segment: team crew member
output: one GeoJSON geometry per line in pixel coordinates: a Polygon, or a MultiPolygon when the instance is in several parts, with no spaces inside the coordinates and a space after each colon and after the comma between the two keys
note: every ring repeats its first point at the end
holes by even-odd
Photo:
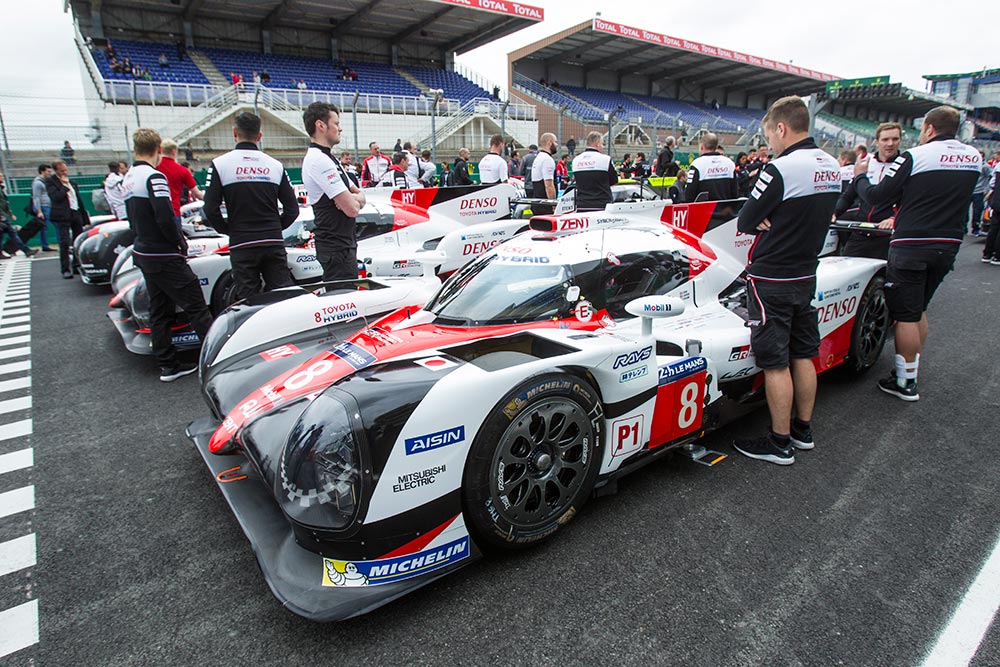
{"type": "Polygon", "coordinates": [[[522,161],[521,172],[524,184],[525,196],[529,198],[533,197],[532,176],[532,165],[538,153],[537,145],[533,144],[528,146],[529,151],[522,161]]]}
{"type": "Polygon", "coordinates": [[[588,134],[586,140],[587,148],[573,159],[573,170],[576,183],[576,210],[581,212],[592,211],[603,211],[607,205],[613,202],[611,186],[618,182],[617,171],[610,157],[603,153],[603,135],[599,132],[593,131],[588,134]]]}
{"type": "MultiPolygon", "coordinates": [[[[839,218],[877,223],[881,229],[892,230],[897,201],[887,201],[875,206],[858,196],[853,180],[838,200],[835,215],[839,218]]],[[[899,123],[887,122],[879,125],[876,131],[876,142],[877,150],[873,159],[868,162],[867,177],[870,184],[877,185],[884,177],[899,154],[899,146],[901,141],[902,127],[899,123]]],[[[887,259],[890,239],[887,235],[863,231],[851,231],[841,254],[849,256],[887,259]]],[[[855,173],[853,164],[850,172],[855,173]]]]}
{"type": "Polygon", "coordinates": [[[470,151],[463,146],[459,151],[458,157],[455,159],[452,170],[453,174],[453,185],[457,186],[462,185],[472,185],[473,183],[468,170],[468,160],[470,156],[470,151]]]}
{"type": "Polygon", "coordinates": [[[106,176],[102,184],[106,199],[112,212],[118,220],[125,220],[127,215],[124,204],[124,194],[123,190],[124,172],[120,172],[121,166],[119,162],[108,162],[109,173],[106,176]]]}
{"type": "Polygon", "coordinates": [[[892,374],[878,383],[881,390],[907,401],[918,401],[917,379],[919,360],[928,332],[926,309],[935,291],[947,273],[951,271],[964,235],[968,210],[981,167],[981,157],[978,151],[954,138],[961,122],[959,112],[952,107],[942,106],[930,111],[924,118],[918,146],[903,153],[887,168],[884,178],[876,185],[872,185],[867,175],[868,161],[858,163],[855,184],[859,197],[875,206],[899,202],[889,252],[885,288],[889,314],[895,321],[895,368],[892,374]]]}
{"type": "Polygon", "coordinates": [[[170,189],[171,202],[175,217],[180,221],[181,195],[185,187],[193,199],[203,199],[203,192],[198,188],[190,169],[181,165],[176,162],[178,146],[173,140],[167,139],[162,142],[162,158],[157,169],[166,176],[170,189]]]}
{"type": "Polygon", "coordinates": [[[361,183],[363,187],[372,187],[377,186],[388,169],[390,165],[390,161],[386,156],[381,153],[378,143],[373,141],[370,145],[371,154],[363,161],[361,173],[361,183]]]}
{"type": "Polygon", "coordinates": [[[663,148],[656,159],[655,174],[660,177],[676,177],[680,168],[674,160],[674,147],[677,140],[672,136],[668,136],[665,141],[663,148]]]}
{"type": "Polygon", "coordinates": [[[169,382],[197,371],[196,365],[180,365],[176,359],[171,328],[177,307],[185,311],[199,338],[204,341],[212,321],[197,278],[186,262],[187,242],[174,215],[167,177],[155,169],[161,158],[161,137],[154,129],[140,128],[133,135],[133,150],[135,161],[127,173],[124,181],[125,201],[129,223],[135,235],[132,258],[145,277],[150,304],[152,348],[160,368],[160,381],[169,382]]]}
{"type": "Polygon", "coordinates": [[[419,187],[409,181],[410,177],[407,171],[409,158],[407,153],[401,151],[394,153],[391,165],[389,169],[383,176],[379,184],[381,187],[391,187],[395,189],[411,189],[409,188],[419,187]]]}
{"type": "Polygon", "coordinates": [[[838,160],[840,167],[841,180],[842,186],[841,191],[844,192],[853,181],[854,177],[854,165],[857,159],[857,155],[851,149],[846,149],[840,152],[838,160]]]}
{"type": "Polygon", "coordinates": [[[480,161],[478,166],[481,184],[490,185],[507,182],[509,175],[507,162],[502,156],[505,143],[501,134],[495,134],[491,137],[490,144],[490,150],[480,161]]]}
{"type": "Polygon", "coordinates": [[[778,157],[764,166],[757,183],[738,217],[738,231],[756,236],[749,252],[747,270],[749,322],[751,330],[751,346],[757,365],[764,370],[766,396],[772,421],[770,433],[757,439],[736,439],[735,448],[746,456],[783,465],[794,463],[793,448],[810,449],[814,447],[811,420],[815,400],[816,376],[812,358],[818,354],[820,342],[817,313],[811,302],[816,290],[816,269],[840,188],[839,165],[808,136],[809,112],[802,99],[793,96],[777,100],[762,120],[765,137],[778,157]],[[797,416],[791,420],[793,405],[797,416]]]}
{"type": "Polygon", "coordinates": [[[336,158],[331,153],[331,149],[340,142],[339,108],[331,104],[315,102],[308,106],[303,116],[304,126],[311,139],[302,167],[302,178],[307,191],[307,203],[312,206],[315,216],[315,241],[317,258],[323,268],[323,281],[353,279],[358,276],[356,227],[355,218],[367,202],[364,193],[351,182],[336,158]]]}
{"type": "Polygon", "coordinates": [[[296,220],[299,210],[295,192],[281,163],[260,151],[258,146],[262,135],[260,118],[250,112],[241,112],[234,120],[233,135],[237,142],[235,149],[213,160],[208,171],[204,210],[207,221],[219,231],[230,235],[229,247],[236,298],[243,299],[261,292],[262,281],[264,291],[293,285],[281,232],[296,220]],[[224,200],[229,220],[223,218],[220,207],[224,200]],[[278,208],[279,199],[282,207],[280,215],[278,208]]]}
{"type": "Polygon", "coordinates": [[[719,143],[717,135],[713,133],[706,133],[701,140],[699,148],[701,155],[692,162],[688,171],[689,180],[685,195],[688,202],[695,202],[699,194],[707,193],[707,200],[718,200],[735,199],[738,195],[738,181],[735,165],[728,157],[718,154],[719,143]]]}
{"type": "MultiPolygon", "coordinates": [[[[558,142],[556,136],[552,133],[544,133],[539,139],[539,151],[532,163],[530,175],[532,186],[532,196],[538,198],[556,199],[555,174],[555,162],[552,157],[557,148],[558,142]]],[[[535,215],[548,215],[554,213],[554,206],[546,204],[533,204],[532,209],[535,215]]]]}

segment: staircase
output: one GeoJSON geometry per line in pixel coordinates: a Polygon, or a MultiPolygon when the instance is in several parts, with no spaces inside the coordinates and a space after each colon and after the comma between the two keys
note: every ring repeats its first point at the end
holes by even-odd
{"type": "Polygon", "coordinates": [[[401,68],[394,68],[395,72],[420,90],[422,94],[429,95],[429,86],[401,68]]]}
{"type": "Polygon", "coordinates": [[[211,61],[205,54],[197,50],[189,49],[187,54],[195,65],[200,69],[211,85],[226,88],[232,84],[227,78],[211,61]]]}
{"type": "Polygon", "coordinates": [[[182,145],[208,128],[233,111],[234,107],[240,103],[239,94],[236,86],[229,86],[207,100],[197,108],[205,113],[199,121],[181,131],[174,134],[174,139],[178,145],[182,145]]]}

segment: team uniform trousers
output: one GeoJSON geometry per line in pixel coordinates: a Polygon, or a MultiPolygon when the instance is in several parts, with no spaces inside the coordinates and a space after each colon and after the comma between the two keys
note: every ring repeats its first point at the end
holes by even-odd
{"type": "Polygon", "coordinates": [[[789,359],[810,359],[818,355],[820,340],[817,311],[811,303],[816,289],[816,279],[789,281],[771,281],[748,278],[747,285],[749,318],[751,327],[751,346],[757,366],[763,369],[777,369],[789,367],[789,359]]]}
{"type": "Polygon", "coordinates": [[[161,367],[172,367],[176,365],[176,352],[172,342],[172,328],[174,324],[176,308],[182,309],[188,316],[190,322],[201,340],[205,340],[213,319],[204,299],[197,277],[182,257],[146,258],[134,256],[135,262],[144,274],[150,302],[150,324],[153,353],[161,367]]]}
{"type": "Polygon", "coordinates": [[[263,291],[292,286],[294,282],[287,261],[287,254],[284,246],[273,244],[231,249],[230,255],[236,300],[240,300],[261,293],[263,279],[263,291]]]}
{"type": "Polygon", "coordinates": [[[323,268],[322,280],[327,281],[356,279],[358,275],[357,252],[356,246],[346,245],[343,241],[324,238],[317,234],[315,238],[315,247],[317,259],[323,268]]]}
{"type": "Polygon", "coordinates": [[[889,251],[885,287],[886,301],[891,317],[900,322],[919,322],[927,308],[935,292],[947,274],[953,269],[954,261],[959,249],[959,243],[897,243],[892,245],[889,251]]]}

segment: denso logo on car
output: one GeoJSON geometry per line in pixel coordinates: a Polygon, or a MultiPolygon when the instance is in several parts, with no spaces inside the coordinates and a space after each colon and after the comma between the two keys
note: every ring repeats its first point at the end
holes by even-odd
{"type": "Polygon", "coordinates": [[[463,424],[452,428],[424,435],[408,438],[404,442],[405,451],[406,455],[411,455],[443,447],[460,442],[465,440],[465,429],[463,424]]]}
{"type": "Polygon", "coordinates": [[[460,204],[460,210],[464,210],[474,208],[479,208],[496,207],[498,202],[496,197],[463,199],[460,204]]]}
{"type": "Polygon", "coordinates": [[[616,359],[613,365],[613,369],[616,369],[632,365],[646,360],[651,356],[652,350],[652,346],[648,346],[641,350],[619,355],[616,359]]]}

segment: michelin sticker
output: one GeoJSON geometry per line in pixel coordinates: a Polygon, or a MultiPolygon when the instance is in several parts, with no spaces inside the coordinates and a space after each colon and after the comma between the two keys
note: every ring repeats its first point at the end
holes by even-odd
{"type": "Polygon", "coordinates": [[[469,538],[466,536],[436,548],[397,557],[367,561],[342,561],[324,558],[323,563],[322,585],[326,587],[349,588],[387,584],[415,577],[447,566],[469,557],[469,538]]]}

